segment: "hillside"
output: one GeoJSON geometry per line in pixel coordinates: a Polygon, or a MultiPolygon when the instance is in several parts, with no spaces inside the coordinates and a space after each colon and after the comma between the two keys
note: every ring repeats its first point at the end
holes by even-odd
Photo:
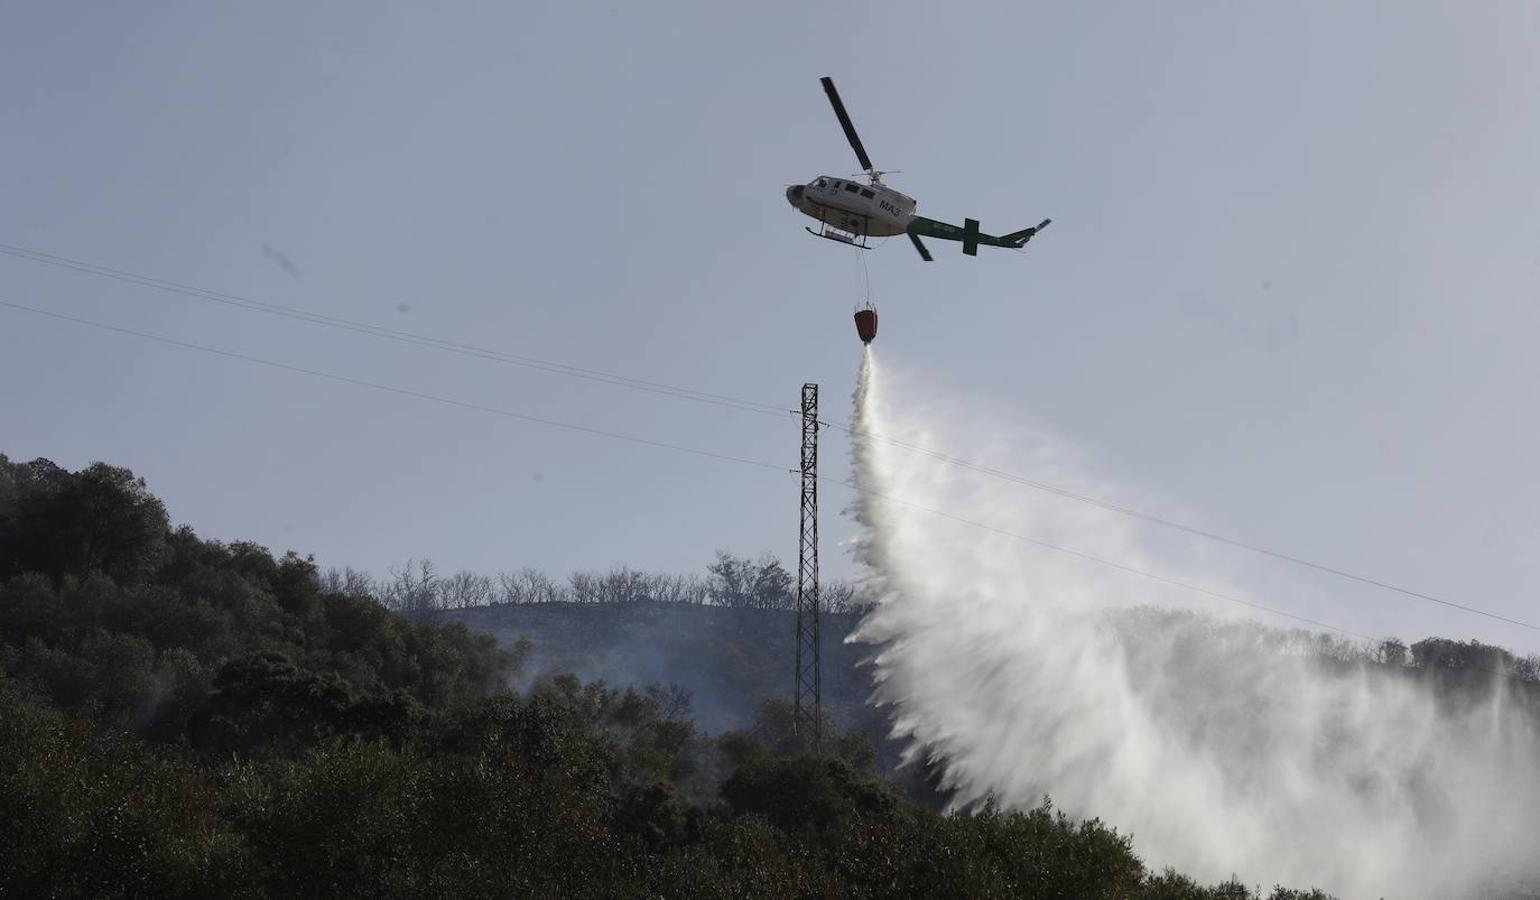
{"type": "Polygon", "coordinates": [[[578,896],[903,897],[1045,896],[1161,900],[1320,900],[1322,893],[1226,883],[1205,888],[1177,873],[1147,870],[1129,837],[1095,820],[1073,821],[1051,808],[938,813],[874,774],[863,731],[861,649],[840,643],[852,614],[829,615],[825,685],[840,727],[823,759],[802,755],[774,699],[789,679],[791,622],[772,566],[759,566],[753,584],[776,589],[733,592],[729,577],[717,603],[543,603],[434,611],[430,602],[403,616],[364,590],[349,590],[296,553],[277,556],[257,544],[212,542],[171,524],[165,507],[132,472],[99,463],[72,473],[41,459],[21,465],[0,457],[0,845],[0,894],[22,896],[578,896]],[[538,674],[561,668],[620,684],[665,680],[690,690],[713,729],[699,728],[667,694],[538,674]]]}

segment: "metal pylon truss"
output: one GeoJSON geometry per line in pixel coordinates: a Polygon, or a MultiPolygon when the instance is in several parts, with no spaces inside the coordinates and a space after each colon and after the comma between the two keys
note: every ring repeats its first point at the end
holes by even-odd
{"type": "Polygon", "coordinates": [[[802,387],[801,404],[802,421],[799,556],[796,602],[796,663],[794,727],[804,749],[821,755],[821,675],[819,626],[820,594],[819,590],[817,469],[818,445],[818,385],[809,383],[802,387]]]}

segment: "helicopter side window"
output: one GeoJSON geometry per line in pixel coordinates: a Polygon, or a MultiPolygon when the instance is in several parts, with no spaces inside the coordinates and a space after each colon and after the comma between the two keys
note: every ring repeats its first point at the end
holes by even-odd
{"type": "Polygon", "coordinates": [[[848,192],[855,193],[859,190],[856,185],[847,182],[844,186],[844,190],[848,192]]]}
{"type": "Polygon", "coordinates": [[[861,189],[860,194],[863,198],[867,198],[869,199],[874,197],[874,192],[869,189],[861,189]]]}

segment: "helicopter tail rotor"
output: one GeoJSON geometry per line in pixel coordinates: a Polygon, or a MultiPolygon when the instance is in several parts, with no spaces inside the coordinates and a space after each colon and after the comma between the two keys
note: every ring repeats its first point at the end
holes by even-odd
{"type": "Polygon", "coordinates": [[[1005,235],[1000,239],[1016,249],[1020,249],[1040,231],[1051,224],[1051,219],[1046,218],[1036,226],[1005,235]]]}

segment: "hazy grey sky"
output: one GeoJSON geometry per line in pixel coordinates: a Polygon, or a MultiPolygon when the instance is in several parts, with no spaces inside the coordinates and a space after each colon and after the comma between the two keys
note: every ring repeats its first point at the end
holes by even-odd
{"type": "MultiPolygon", "coordinates": [[[[833,75],[875,162],[933,218],[977,217],[995,234],[1055,218],[1028,252],[963,257],[948,243],[924,266],[902,239],[868,255],[885,359],[1014,416],[1042,422],[1091,450],[1102,469],[1224,533],[1522,619],[1540,619],[1540,494],[1533,341],[1540,315],[1540,7],[1533,4],[1007,4],[958,7],[935,3],[829,4],[5,4],[0,34],[0,241],[274,303],[792,408],[802,381],[823,383],[827,414],[844,419],[859,352],[849,317],[861,278],[853,252],[809,237],[782,195],[787,184],[856,167],[816,80],[833,75]]],[[[77,467],[98,458],[131,467],[202,535],[314,552],[321,563],[374,569],[428,555],[446,568],[703,567],[714,550],[795,552],[796,498],[792,476],[591,437],[270,369],[0,308],[0,452],[77,467]]],[[[477,404],[795,466],[796,424],[413,348],[0,256],[0,299],[477,404]]],[[[1473,636],[1540,650],[1540,635],[1345,584],[1300,611],[1378,634],[1473,636]]],[[[844,494],[826,491],[826,550],[835,573],[844,494]]],[[[839,475],[846,448],[831,434],[823,459],[839,475]]],[[[1253,593],[1285,608],[1259,567],[1253,593]]]]}

